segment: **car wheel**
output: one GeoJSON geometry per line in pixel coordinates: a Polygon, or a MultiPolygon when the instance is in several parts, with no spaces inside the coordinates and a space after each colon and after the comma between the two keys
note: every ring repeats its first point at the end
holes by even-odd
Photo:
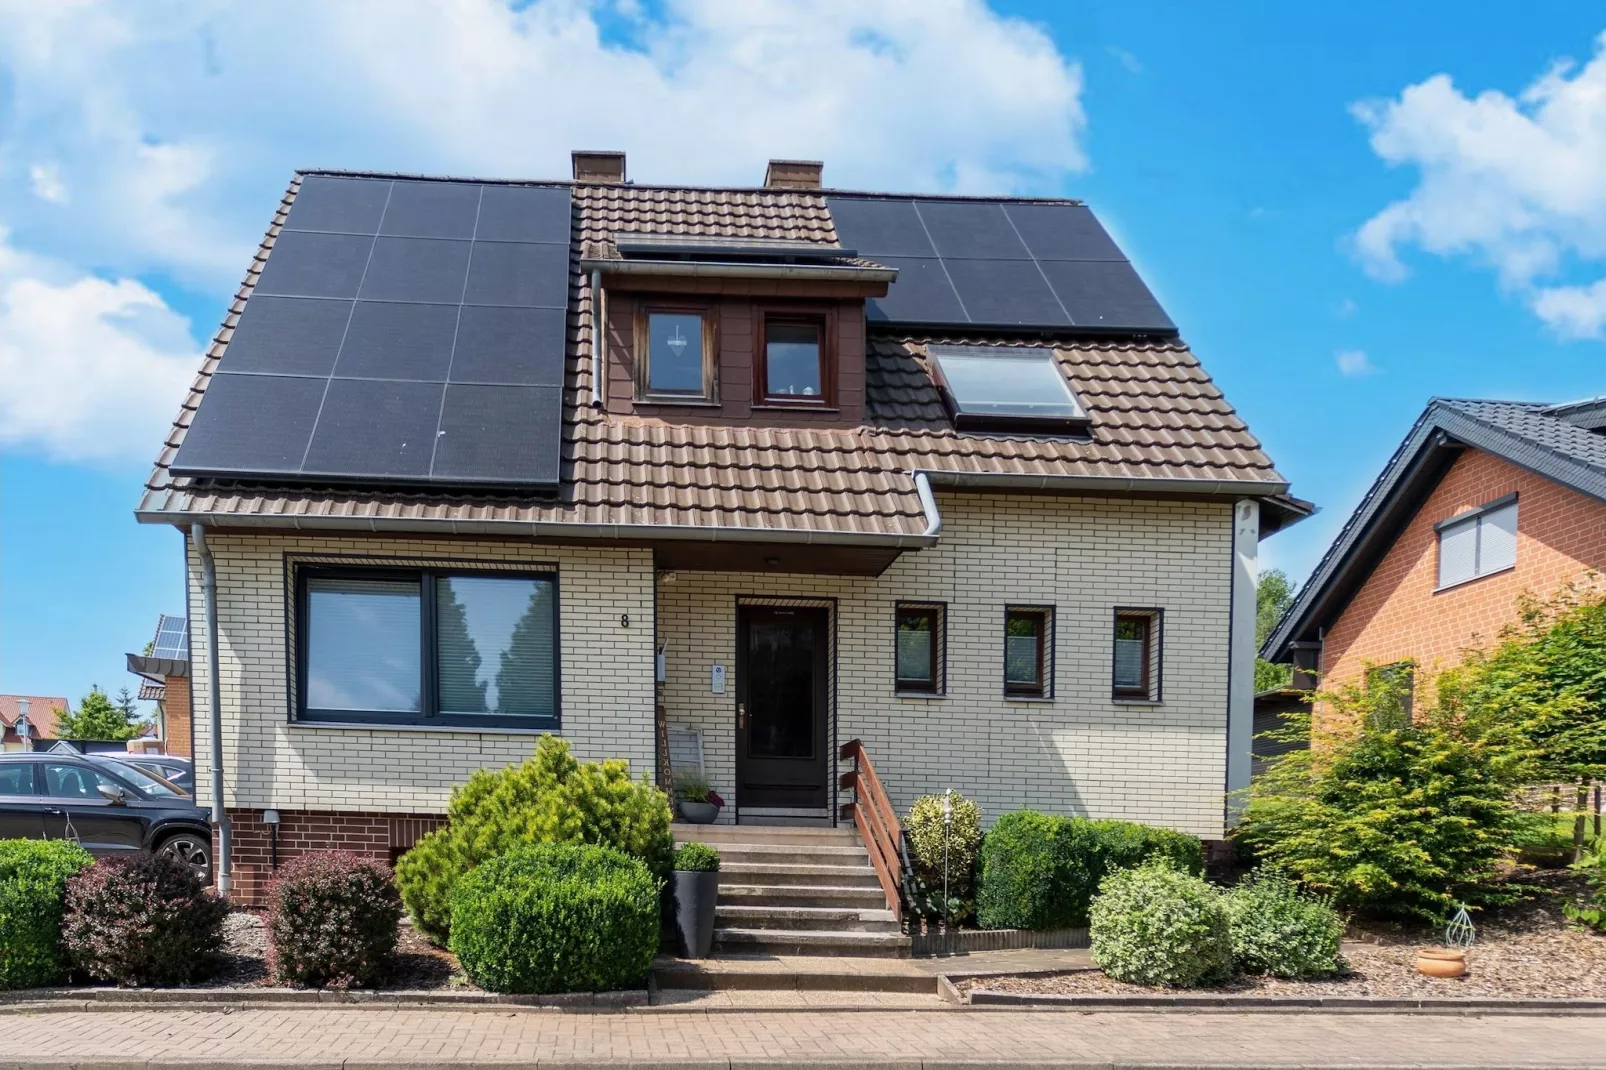
{"type": "Polygon", "coordinates": [[[157,850],[157,854],[173,858],[190,866],[204,884],[209,884],[211,879],[211,847],[209,839],[193,833],[180,833],[163,840],[157,850]]]}

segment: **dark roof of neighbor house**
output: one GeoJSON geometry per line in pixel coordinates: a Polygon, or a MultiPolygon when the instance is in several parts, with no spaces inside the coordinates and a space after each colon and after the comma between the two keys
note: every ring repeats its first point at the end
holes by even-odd
{"type": "Polygon", "coordinates": [[[1317,639],[1319,631],[1336,618],[1460,451],[1467,447],[1480,449],[1600,501],[1606,498],[1606,397],[1559,404],[1469,399],[1435,398],[1429,404],[1365,495],[1262,648],[1261,655],[1272,661],[1287,660],[1292,642],[1317,639]]]}
{"type": "Polygon", "coordinates": [[[228,359],[228,344],[303,182],[305,172],[295,175],[171,429],[136,513],[142,521],[180,523],[201,520],[222,527],[443,531],[462,534],[583,535],[809,541],[919,547],[933,541],[914,472],[925,471],[934,483],[1253,496],[1267,501],[1266,531],[1307,516],[1312,507],[1287,495],[1287,483],[1183,341],[1173,333],[1110,335],[1034,333],[1034,342],[1049,343],[1092,420],[1090,434],[1081,438],[956,432],[941,403],[927,364],[926,345],[940,342],[1019,344],[1023,338],[995,332],[932,334],[873,324],[868,347],[866,423],[852,429],[682,425],[666,419],[609,414],[593,406],[589,331],[594,304],[588,275],[579,268],[582,249],[633,232],[744,241],[773,239],[840,246],[824,191],[789,189],[708,189],[581,183],[572,185],[571,267],[559,493],[542,495],[294,484],[176,475],[171,466],[213,376],[228,359]]]}
{"type": "Polygon", "coordinates": [[[34,738],[53,738],[56,731],[58,714],[67,713],[69,706],[68,700],[64,697],[0,694],[0,729],[11,731],[21,713],[19,701],[25,699],[29,701],[28,719],[34,730],[34,738]]]}

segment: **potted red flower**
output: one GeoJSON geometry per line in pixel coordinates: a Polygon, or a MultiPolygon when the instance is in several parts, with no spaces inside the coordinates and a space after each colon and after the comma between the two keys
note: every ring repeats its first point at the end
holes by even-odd
{"type": "Polygon", "coordinates": [[[679,813],[689,823],[702,824],[714,823],[725,801],[711,786],[704,775],[694,770],[688,770],[677,775],[675,783],[679,813]]]}

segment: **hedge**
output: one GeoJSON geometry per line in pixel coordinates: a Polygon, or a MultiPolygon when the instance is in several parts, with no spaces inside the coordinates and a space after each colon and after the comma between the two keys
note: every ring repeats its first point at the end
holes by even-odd
{"type": "Polygon", "coordinates": [[[1121,821],[1071,818],[1024,810],[1002,815],[984,839],[981,852],[981,875],[977,898],[978,921],[984,929],[1013,928],[1039,930],[1087,925],[1090,907],[1101,881],[1111,872],[1134,867],[1155,855],[1178,870],[1197,875],[1203,872],[1202,843],[1195,837],[1172,830],[1121,821]]]}
{"type": "Polygon", "coordinates": [[[268,893],[269,972],[279,983],[336,988],[373,985],[393,967],[402,907],[390,866],[343,851],[317,851],[295,857],[281,868],[268,893]]]}
{"type": "Polygon", "coordinates": [[[68,880],[62,939],[73,968],[93,979],[124,985],[176,986],[208,978],[219,962],[223,944],[222,926],[229,909],[227,902],[212,895],[189,864],[165,855],[140,854],[129,858],[103,859],[68,880]]]}
{"type": "Polygon", "coordinates": [[[0,840],[0,989],[36,987],[58,983],[65,978],[66,962],[61,937],[67,880],[92,863],[92,857],[76,843],[66,841],[0,840]]]}

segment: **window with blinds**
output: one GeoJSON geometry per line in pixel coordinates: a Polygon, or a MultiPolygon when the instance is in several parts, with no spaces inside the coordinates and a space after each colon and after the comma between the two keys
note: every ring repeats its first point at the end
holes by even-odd
{"type": "Polygon", "coordinates": [[[1112,661],[1112,697],[1119,700],[1159,702],[1160,696],[1161,630],[1162,611],[1158,609],[1138,609],[1117,607],[1114,615],[1112,661]]]}
{"type": "Polygon", "coordinates": [[[1511,568],[1516,565],[1518,504],[1514,494],[1485,505],[1471,513],[1447,519],[1436,525],[1438,541],[1438,588],[1445,588],[1511,568]]]}
{"type": "Polygon", "coordinates": [[[895,692],[902,694],[940,695],[944,689],[944,605],[939,603],[897,603],[895,617],[895,692]]]}
{"type": "Polygon", "coordinates": [[[1051,607],[1006,607],[1004,643],[1004,688],[1006,696],[1025,698],[1048,698],[1052,696],[1052,629],[1053,611],[1051,607]]]}
{"type": "Polygon", "coordinates": [[[450,572],[438,570],[311,569],[299,576],[299,717],[309,720],[553,728],[558,721],[556,580],[550,575],[450,572]]]}

